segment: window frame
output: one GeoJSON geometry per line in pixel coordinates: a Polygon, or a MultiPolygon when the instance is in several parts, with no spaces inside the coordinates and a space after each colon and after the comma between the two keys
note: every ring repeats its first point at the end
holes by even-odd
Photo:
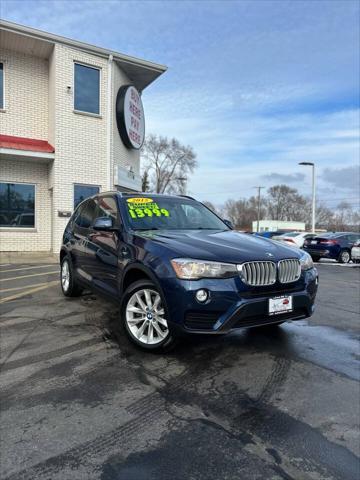
{"type": "Polygon", "coordinates": [[[91,64],[88,64],[84,62],[78,61],[74,59],[73,62],[73,113],[82,115],[86,115],[91,116],[97,118],[102,118],[101,104],[102,98],[101,94],[102,74],[102,68],[91,64]],[[99,112],[95,113],[84,110],[80,110],[75,107],[76,85],[75,79],[76,75],[75,73],[76,69],[76,65],[78,65],[96,70],[98,70],[99,74],[99,112]]]}
{"type": "Polygon", "coordinates": [[[6,77],[5,73],[6,67],[6,62],[0,58],[0,64],[2,64],[3,68],[2,67],[3,77],[3,86],[2,91],[3,103],[2,107],[0,104],[0,112],[5,112],[6,110],[6,94],[5,96],[6,88],[6,83],[5,85],[6,77]]]}
{"type": "Polygon", "coordinates": [[[100,210],[99,201],[102,199],[110,198],[114,201],[117,214],[117,224],[114,225],[114,228],[122,228],[123,224],[123,222],[120,209],[117,200],[116,196],[106,193],[107,194],[99,195],[95,200],[98,210],[100,210]]]}
{"type": "Polygon", "coordinates": [[[27,185],[34,186],[34,226],[32,227],[24,227],[18,226],[14,227],[8,226],[0,226],[0,231],[8,231],[15,232],[13,231],[30,232],[37,232],[37,220],[38,222],[37,215],[37,184],[32,182],[26,182],[10,181],[0,180],[0,183],[9,184],[23,185],[27,185]]]}
{"type": "Polygon", "coordinates": [[[89,198],[91,198],[91,196],[99,194],[101,189],[101,185],[95,184],[97,185],[92,184],[74,183],[73,184],[73,200],[72,205],[73,203],[73,208],[74,212],[82,202],[83,202],[89,198]],[[80,202],[75,206],[75,187],[78,187],[76,186],[83,187],[94,187],[98,188],[98,192],[97,192],[89,197],[86,198],[80,202]]]}
{"type": "MultiPolygon", "coordinates": [[[[91,198],[93,197],[89,197],[83,201],[80,205],[79,212],[81,217],[83,213],[87,209],[90,202],[93,202],[94,206],[94,214],[96,214],[97,206],[97,204],[96,199],[91,198]]],[[[96,215],[94,215],[94,217],[92,221],[89,225],[89,226],[80,225],[76,224],[76,227],[81,229],[84,231],[88,231],[93,229],[93,226],[96,219],[96,215]]]]}

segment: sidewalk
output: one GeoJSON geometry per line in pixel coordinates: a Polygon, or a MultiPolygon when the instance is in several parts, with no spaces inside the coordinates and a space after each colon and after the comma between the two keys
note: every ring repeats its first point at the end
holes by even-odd
{"type": "Polygon", "coordinates": [[[54,254],[50,252],[0,252],[0,265],[19,264],[23,265],[24,264],[36,265],[37,264],[57,264],[59,261],[59,256],[54,254]]]}

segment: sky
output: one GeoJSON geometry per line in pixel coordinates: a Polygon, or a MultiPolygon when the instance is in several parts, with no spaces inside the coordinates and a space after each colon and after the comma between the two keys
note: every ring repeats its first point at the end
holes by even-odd
{"type": "Polygon", "coordinates": [[[311,193],[311,168],[297,165],[300,161],[316,162],[318,200],[333,209],[343,200],[355,207],[359,206],[359,120],[360,116],[359,87],[360,2],[350,0],[312,0],[170,1],[69,0],[65,1],[33,1],[1,0],[0,7],[1,18],[167,65],[168,71],[145,90],[143,96],[147,132],[177,138],[181,143],[192,146],[197,155],[198,167],[190,179],[188,191],[197,198],[220,205],[230,198],[235,199],[247,197],[255,193],[255,186],[269,187],[284,182],[308,197],[311,193]]]}

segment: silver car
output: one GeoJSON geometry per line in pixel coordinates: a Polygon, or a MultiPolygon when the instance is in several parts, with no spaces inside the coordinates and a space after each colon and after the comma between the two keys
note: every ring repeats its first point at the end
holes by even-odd
{"type": "Polygon", "coordinates": [[[354,243],[354,244],[351,250],[351,258],[354,263],[360,263],[360,239],[354,243]]]}

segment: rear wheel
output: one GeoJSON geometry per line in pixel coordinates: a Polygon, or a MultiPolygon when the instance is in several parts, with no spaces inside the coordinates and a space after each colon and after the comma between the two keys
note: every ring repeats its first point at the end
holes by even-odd
{"type": "Polygon", "coordinates": [[[350,259],[351,259],[351,255],[349,251],[347,250],[342,250],[339,255],[338,260],[341,263],[349,263],[350,259]]]}
{"type": "Polygon", "coordinates": [[[155,284],[148,280],[140,280],[129,286],[124,295],[121,311],[123,323],[127,334],[130,340],[138,346],[146,350],[156,352],[163,352],[169,349],[175,345],[175,339],[169,328],[167,310],[164,299],[155,284]]]}
{"type": "Polygon", "coordinates": [[[76,281],[74,277],[73,268],[72,263],[70,258],[67,254],[61,261],[61,274],[60,272],[61,287],[64,295],[70,297],[75,297],[81,295],[83,289],[76,281]]]}

